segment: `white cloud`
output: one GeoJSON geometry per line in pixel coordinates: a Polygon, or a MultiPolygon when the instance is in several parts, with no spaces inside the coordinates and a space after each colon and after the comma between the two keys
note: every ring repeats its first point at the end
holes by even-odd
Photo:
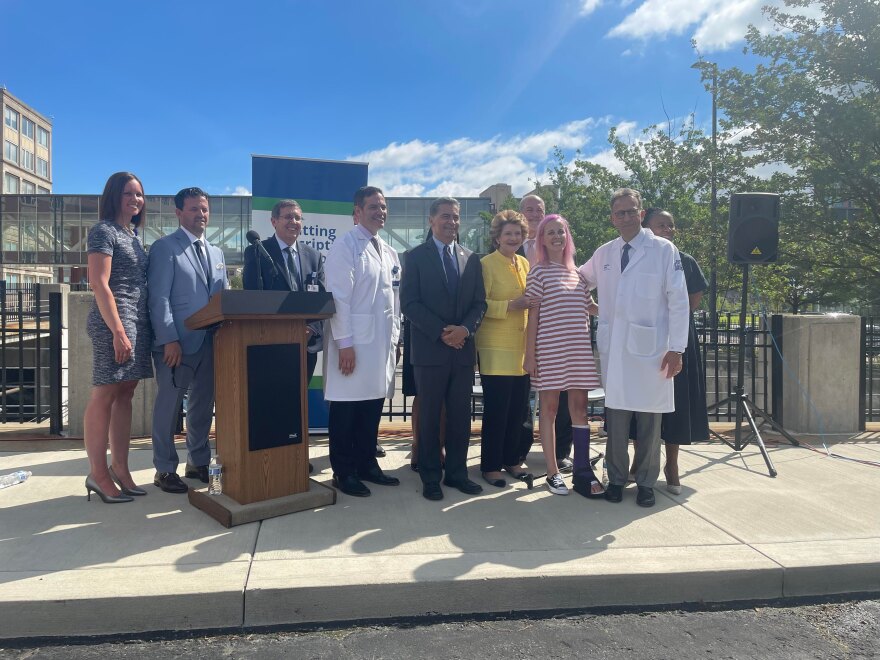
{"type": "Polygon", "coordinates": [[[737,2],[721,3],[717,10],[707,15],[699,25],[693,36],[699,48],[709,51],[726,50],[744,38],[746,27],[751,24],[761,25],[766,22],[762,14],[762,7],[765,3],[760,0],[741,0],[737,2]]]}
{"type": "Polygon", "coordinates": [[[602,4],[602,0],[581,0],[580,5],[580,10],[579,12],[581,16],[586,16],[592,13],[602,4]]]}
{"type": "Polygon", "coordinates": [[[766,5],[779,6],[782,0],[646,0],[608,32],[607,36],[642,40],[687,34],[696,41],[698,49],[704,53],[728,49],[744,39],[747,28],[751,23],[765,29],[768,25],[761,8],[766,5]]]}
{"type": "Polygon", "coordinates": [[[251,191],[245,186],[241,185],[237,185],[234,187],[226,186],[223,195],[244,196],[251,196],[251,191]]]}
{"type": "Polygon", "coordinates": [[[382,148],[351,156],[349,160],[369,162],[370,182],[383,188],[389,196],[429,196],[446,195],[475,196],[490,185],[501,182],[510,184],[518,197],[533,188],[535,176],[545,178],[546,168],[555,147],[562,149],[569,156],[579,149],[584,150],[594,138],[605,139],[609,125],[608,119],[584,118],[533,134],[506,136],[497,135],[486,140],[476,140],[465,137],[457,138],[444,143],[425,142],[417,139],[403,143],[394,142],[382,148]]]}
{"type": "Polygon", "coordinates": [[[710,0],[646,0],[607,34],[613,37],[625,37],[643,39],[656,35],[681,34],[690,26],[701,20],[712,7],[724,6],[725,0],[714,2],[710,0]]]}

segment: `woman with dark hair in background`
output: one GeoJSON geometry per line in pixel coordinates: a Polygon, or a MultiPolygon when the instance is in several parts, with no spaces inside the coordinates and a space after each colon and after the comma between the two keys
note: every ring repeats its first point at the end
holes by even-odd
{"type": "MultiPolygon", "coordinates": [[[[664,470],[668,491],[674,494],[681,494],[678,460],[679,445],[688,445],[695,441],[708,441],[709,433],[704,374],[694,321],[691,315],[689,326],[688,342],[682,361],[682,369],[674,378],[674,412],[662,414],[661,437],[665,443],[666,459],[664,470]]],[[[697,262],[688,254],[679,251],[687,287],[691,313],[699,306],[702,296],[709,286],[697,262]]],[[[675,222],[672,214],[659,208],[651,207],[646,210],[642,225],[658,236],[673,241],[675,234],[675,222]]]]}
{"type": "Polygon", "coordinates": [[[85,482],[88,497],[93,491],[106,503],[131,502],[134,495],[146,495],[146,491],[136,486],[129,470],[128,462],[133,395],[139,380],[153,377],[153,371],[150,359],[151,334],[148,314],[146,280],[147,256],[137,233],[143,229],[146,212],[143,188],[139,179],[131,172],[117,172],[108,179],[100,200],[99,213],[101,221],[90,230],[88,240],[89,279],[95,298],[87,323],[87,331],[93,346],[93,388],[84,415],[85,445],[90,465],[90,472],[85,482]],[[111,466],[107,464],[107,446],[111,449],[111,466]]]}
{"type": "Polygon", "coordinates": [[[482,271],[486,294],[487,310],[475,338],[478,353],[484,405],[481,439],[481,472],[486,483],[502,488],[507,484],[501,471],[502,467],[514,477],[520,478],[526,473],[519,465],[522,428],[526,413],[529,390],[529,377],[523,368],[528,310],[532,303],[524,295],[529,267],[529,261],[517,253],[528,233],[528,225],[523,215],[511,210],[506,210],[497,214],[492,220],[489,232],[495,250],[481,259],[482,271]]]}
{"type": "Polygon", "coordinates": [[[574,487],[577,492],[591,499],[604,496],[604,490],[589,465],[590,431],[587,418],[587,391],[600,387],[590,339],[589,317],[596,309],[586,282],[575,267],[573,259],[575,251],[568,223],[561,215],[546,215],[540,224],[536,234],[537,262],[529,273],[526,294],[530,299],[538,299],[541,303],[529,312],[524,369],[530,374],[534,388],[539,392],[539,431],[547,469],[547,486],[556,495],[568,495],[569,491],[560,474],[556,457],[554,424],[559,402],[559,391],[568,391],[568,405],[572,420],[572,438],[574,449],[574,487]]]}

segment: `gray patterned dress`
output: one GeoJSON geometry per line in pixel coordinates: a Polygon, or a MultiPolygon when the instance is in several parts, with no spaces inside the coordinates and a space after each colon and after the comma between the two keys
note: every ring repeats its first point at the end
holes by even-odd
{"type": "Polygon", "coordinates": [[[100,385],[151,378],[153,374],[150,352],[152,338],[147,305],[147,287],[146,283],[147,255],[139,240],[113,221],[101,221],[90,229],[88,241],[88,252],[106,254],[112,256],[109,287],[113,295],[121,322],[132,345],[132,354],[129,360],[119,365],[115,360],[112,333],[102,318],[96,302],[92,306],[87,323],[87,331],[93,345],[93,385],[100,385]]]}

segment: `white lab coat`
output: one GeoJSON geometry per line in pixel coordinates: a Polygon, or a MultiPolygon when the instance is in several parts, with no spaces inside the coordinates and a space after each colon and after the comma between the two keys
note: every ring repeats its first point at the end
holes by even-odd
{"type": "Polygon", "coordinates": [[[622,274],[620,264],[624,241],[619,237],[599,247],[580,271],[591,287],[598,289],[599,318],[596,341],[600,356],[602,381],[605,391],[605,405],[610,408],[630,411],[662,413],[674,411],[673,378],[666,378],[660,364],[667,351],[683,352],[687,344],[690,309],[684,275],[678,251],[672,243],[643,228],[631,242],[630,261],[622,274]]]}
{"type": "Polygon", "coordinates": [[[400,334],[399,284],[401,273],[400,262],[396,251],[379,238],[382,255],[381,259],[369,239],[359,227],[354,229],[335,241],[327,255],[324,267],[327,291],[332,293],[336,310],[334,316],[324,322],[324,397],[330,401],[357,401],[391,397],[394,391],[395,351],[400,334]],[[355,351],[355,370],[347,377],[339,371],[337,339],[352,338],[355,351]]]}

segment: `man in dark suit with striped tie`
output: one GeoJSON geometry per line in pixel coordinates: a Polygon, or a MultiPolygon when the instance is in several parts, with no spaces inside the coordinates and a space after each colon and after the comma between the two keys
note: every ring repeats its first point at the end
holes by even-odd
{"type": "Polygon", "coordinates": [[[432,237],[406,254],[400,293],[402,311],[411,324],[411,358],[420,404],[418,462],[424,497],[431,500],[442,499],[439,437],[441,409],[446,404],[446,451],[444,484],[467,494],[478,494],[483,488],[468,478],[466,463],[470,434],[470,404],[476,356],[474,337],[487,308],[481,266],[478,256],[455,241],[460,225],[460,203],[453,197],[435,199],[428,211],[432,237]]]}
{"type": "MultiPolygon", "coordinates": [[[[271,222],[276,233],[262,243],[276,266],[274,276],[271,265],[253,244],[245,249],[243,280],[245,289],[254,290],[258,289],[288,291],[323,291],[325,287],[323,260],[319,252],[303,242],[298,241],[303,225],[303,215],[299,203],[291,198],[276,203],[272,210],[271,222]]],[[[323,342],[321,321],[317,321],[306,326],[309,336],[307,362],[307,383],[311,380],[323,342]]]]}

